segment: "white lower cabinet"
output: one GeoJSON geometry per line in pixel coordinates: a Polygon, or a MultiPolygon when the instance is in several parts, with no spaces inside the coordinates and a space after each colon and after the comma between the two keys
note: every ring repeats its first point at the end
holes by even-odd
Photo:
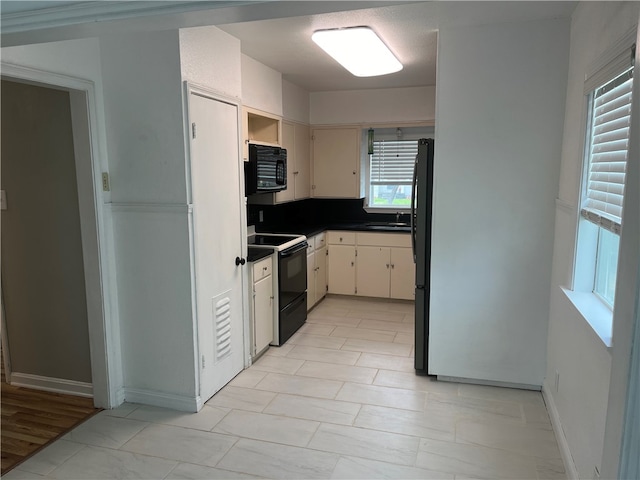
{"type": "Polygon", "coordinates": [[[250,281],[252,293],[251,314],[253,339],[251,353],[253,358],[259,355],[268,348],[269,344],[273,341],[274,307],[274,290],[272,270],[273,254],[253,264],[252,272],[250,281]]]}
{"type": "Polygon", "coordinates": [[[353,295],[356,293],[355,286],[356,280],[355,271],[355,246],[345,245],[329,245],[328,268],[328,293],[336,294],[353,295]]]}
{"type": "Polygon", "coordinates": [[[326,296],[327,292],[327,246],[316,249],[315,256],[316,267],[315,274],[315,303],[317,303],[326,296]]]}
{"type": "Polygon", "coordinates": [[[388,233],[350,232],[328,231],[329,252],[328,259],[328,289],[329,293],[410,300],[414,299],[414,291],[415,269],[409,234],[388,233]]]}
{"type": "Polygon", "coordinates": [[[390,256],[391,260],[390,267],[390,298],[413,300],[415,299],[415,266],[413,258],[413,252],[411,248],[406,248],[394,247],[390,249],[390,256]]]}
{"type": "Polygon", "coordinates": [[[356,295],[374,297],[389,297],[390,287],[390,248],[386,247],[368,246],[357,246],[357,253],[356,280],[356,295]]]}
{"type": "Polygon", "coordinates": [[[327,249],[325,243],[325,233],[322,233],[308,239],[309,246],[307,252],[307,310],[309,310],[323,298],[327,292],[327,249]]]}
{"type": "Polygon", "coordinates": [[[356,291],[356,271],[355,267],[356,257],[356,236],[355,232],[343,231],[329,231],[326,233],[328,249],[327,274],[328,293],[334,294],[355,295],[356,291]]]}

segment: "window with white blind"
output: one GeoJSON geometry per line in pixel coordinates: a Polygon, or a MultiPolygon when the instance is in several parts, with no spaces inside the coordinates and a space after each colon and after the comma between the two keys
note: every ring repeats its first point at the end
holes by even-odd
{"type": "Polygon", "coordinates": [[[417,140],[383,140],[374,142],[373,153],[371,157],[369,183],[370,187],[369,196],[370,205],[382,207],[409,208],[412,188],[413,169],[418,148],[417,140]]]}
{"type": "Polygon", "coordinates": [[[619,234],[622,220],[622,208],[628,150],[631,109],[632,70],[628,70],[606,85],[596,90],[593,100],[591,124],[591,140],[587,182],[581,214],[590,221],[614,233],[619,234]]]}
{"type": "Polygon", "coordinates": [[[619,243],[619,237],[623,221],[623,206],[626,170],[630,132],[633,71],[627,64],[622,72],[618,71],[607,79],[600,78],[601,84],[588,92],[590,110],[585,152],[585,177],[583,183],[579,240],[583,245],[591,245],[591,248],[579,248],[577,262],[590,265],[591,268],[583,269],[583,275],[592,275],[592,291],[612,309],[615,296],[619,243]]]}
{"type": "MultiPolygon", "coordinates": [[[[433,127],[406,127],[391,129],[374,129],[373,153],[369,155],[365,148],[367,159],[365,166],[366,192],[366,206],[369,210],[374,209],[399,211],[408,210],[410,206],[412,191],[413,170],[418,147],[418,139],[427,136],[433,136],[433,127]]],[[[363,146],[366,145],[366,137],[368,130],[364,129],[363,134],[363,146]]]]}

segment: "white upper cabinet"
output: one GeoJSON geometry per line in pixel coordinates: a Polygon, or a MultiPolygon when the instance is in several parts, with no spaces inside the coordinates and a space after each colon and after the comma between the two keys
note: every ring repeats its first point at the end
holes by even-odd
{"type": "Polygon", "coordinates": [[[312,196],[319,198],[361,198],[360,191],[360,129],[356,127],[336,127],[334,128],[315,128],[312,133],[312,161],[313,165],[312,196]]]}
{"type": "Polygon", "coordinates": [[[311,186],[310,179],[310,131],[309,126],[292,122],[284,121],[282,125],[282,145],[287,151],[287,189],[275,194],[275,203],[280,203],[309,198],[311,186]]]}

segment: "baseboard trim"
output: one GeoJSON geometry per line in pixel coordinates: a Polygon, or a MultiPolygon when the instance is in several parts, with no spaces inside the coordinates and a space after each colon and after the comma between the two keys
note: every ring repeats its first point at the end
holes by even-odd
{"type": "Polygon", "coordinates": [[[565,469],[565,472],[568,480],[579,480],[579,476],[565,435],[557,408],[556,408],[554,399],[547,381],[545,380],[542,387],[542,393],[556,438],[565,469]]]}
{"type": "Polygon", "coordinates": [[[540,391],[542,386],[536,385],[515,383],[498,381],[484,380],[469,378],[437,375],[437,380],[447,382],[462,383],[478,385],[499,387],[520,389],[540,391]]]}
{"type": "Polygon", "coordinates": [[[115,391],[114,404],[111,408],[116,408],[121,405],[125,402],[125,392],[124,388],[120,387],[115,391]]]}
{"type": "Polygon", "coordinates": [[[52,392],[72,395],[90,398],[93,398],[93,385],[89,383],[51,377],[46,377],[37,375],[14,372],[10,374],[10,383],[12,386],[23,387],[52,392]]]}
{"type": "Polygon", "coordinates": [[[134,403],[153,406],[187,412],[197,412],[202,408],[203,404],[199,396],[189,397],[148,390],[129,388],[125,388],[124,393],[125,401],[129,403],[134,403]]]}

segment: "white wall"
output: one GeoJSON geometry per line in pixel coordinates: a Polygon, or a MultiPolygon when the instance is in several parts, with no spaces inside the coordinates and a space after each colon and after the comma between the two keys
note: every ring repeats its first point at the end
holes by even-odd
{"type": "Polygon", "coordinates": [[[107,124],[108,151],[112,182],[111,188],[112,202],[159,203],[185,203],[186,197],[183,127],[182,118],[181,77],[178,30],[113,36],[101,39],[101,53],[107,124]]]}
{"type": "MultiPolygon", "coordinates": [[[[578,5],[572,17],[571,34],[571,45],[560,178],[556,214],[547,361],[545,390],[556,408],[579,478],[592,478],[596,466],[605,474],[601,467],[610,382],[611,356],[607,348],[560,289],[571,285],[580,192],[580,181],[582,172],[585,116],[584,75],[593,63],[637,22],[640,5],[636,3],[602,2],[583,2],[578,5]],[[556,371],[560,377],[558,392],[554,387],[556,371]]],[[[621,262],[637,265],[637,259],[619,257],[621,262]]],[[[634,212],[625,210],[625,230],[634,212]]],[[[611,395],[620,396],[625,394],[618,389],[611,395]]],[[[635,205],[635,217],[638,211],[635,205]]]]}
{"type": "MultiPolygon", "coordinates": [[[[638,422],[640,381],[638,374],[638,362],[640,356],[640,266],[640,134],[640,83],[635,80],[633,90],[632,119],[630,140],[626,182],[628,186],[625,192],[624,209],[624,226],[621,233],[618,272],[613,331],[612,364],[602,466],[602,478],[640,477],[640,465],[637,460],[640,456],[640,423],[638,422]],[[627,403],[635,397],[636,404],[631,405],[627,403]],[[624,433],[624,444],[622,439],[624,433]]],[[[635,9],[638,20],[636,27],[636,45],[640,45],[640,33],[637,29],[640,24],[640,9],[635,9]]],[[[635,72],[640,71],[640,51],[636,47],[635,72]]]]}
{"type": "Polygon", "coordinates": [[[182,78],[195,84],[212,89],[218,92],[231,97],[240,98],[242,94],[241,75],[241,63],[240,40],[213,26],[180,29],[179,33],[180,45],[180,58],[182,78]]]}
{"type": "Polygon", "coordinates": [[[282,95],[283,90],[281,73],[261,63],[246,55],[242,54],[241,58],[242,78],[242,100],[244,105],[270,113],[281,116],[283,112],[282,107],[283,100],[282,95]]]}
{"type": "Polygon", "coordinates": [[[191,293],[190,245],[189,241],[182,80],[179,31],[170,31],[120,35],[101,39],[102,67],[108,131],[108,149],[110,158],[114,232],[116,251],[125,389],[126,400],[196,411],[197,379],[191,293]]]}
{"type": "Polygon", "coordinates": [[[545,374],[547,327],[554,221],[554,200],[557,190],[568,60],[569,24],[567,20],[539,21],[440,29],[439,37],[432,266],[429,371],[439,375],[541,386],[545,374]]]}
{"type": "Polygon", "coordinates": [[[436,90],[435,86],[379,89],[339,91],[327,92],[311,92],[310,96],[311,124],[315,125],[336,124],[371,124],[380,123],[433,121],[435,117],[435,100],[436,90]]]}
{"type": "Polygon", "coordinates": [[[196,383],[193,316],[191,308],[191,282],[187,206],[153,206],[121,204],[113,207],[114,231],[116,246],[125,389],[125,399],[129,401],[194,411],[196,403],[196,383]]]}
{"type": "Polygon", "coordinates": [[[284,80],[282,82],[282,90],[283,116],[285,119],[307,124],[310,122],[310,93],[303,88],[284,80]]]}

